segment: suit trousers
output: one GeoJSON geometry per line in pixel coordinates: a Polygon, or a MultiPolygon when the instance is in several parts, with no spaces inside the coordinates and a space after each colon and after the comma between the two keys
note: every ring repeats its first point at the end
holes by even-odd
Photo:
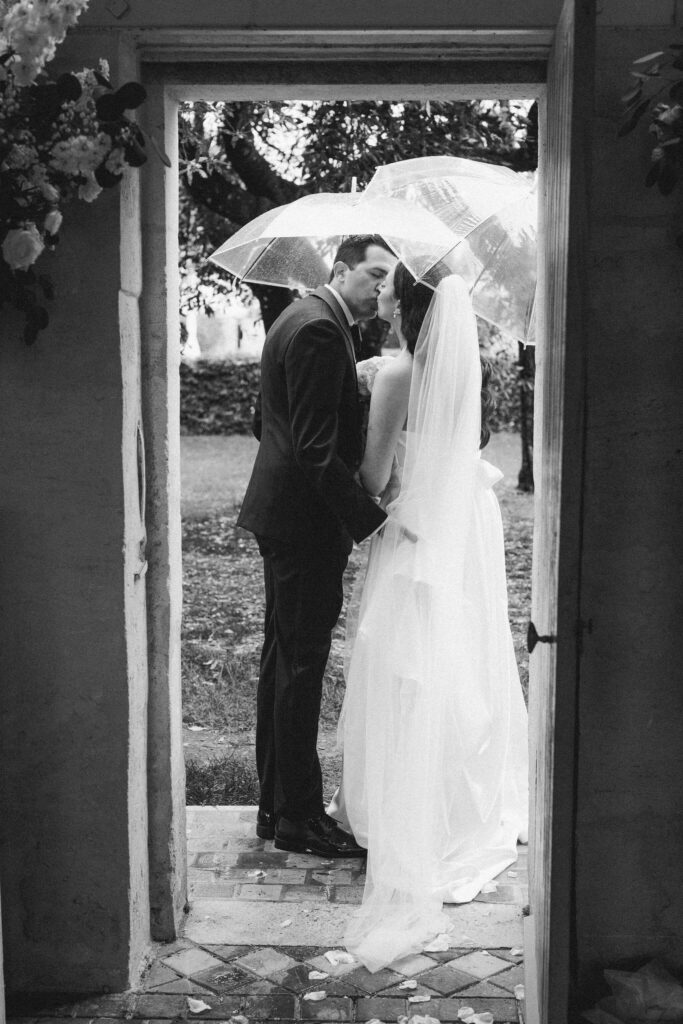
{"type": "Polygon", "coordinates": [[[256,757],[260,789],[260,809],[294,821],[317,817],[323,812],[322,776],[317,751],[317,740],[323,677],[331,645],[331,637],[342,607],[343,597],[342,579],[351,547],[350,539],[339,532],[323,538],[311,537],[296,543],[286,543],[261,537],[257,538],[263,559],[266,603],[263,642],[257,696],[256,757]]]}

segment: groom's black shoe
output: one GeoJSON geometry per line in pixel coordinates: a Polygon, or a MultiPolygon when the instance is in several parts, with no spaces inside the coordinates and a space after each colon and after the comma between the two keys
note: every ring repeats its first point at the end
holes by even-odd
{"type": "Polygon", "coordinates": [[[327,858],[366,857],[367,851],[359,846],[351,835],[340,828],[337,822],[324,812],[320,817],[301,821],[291,821],[281,817],[277,822],[274,845],[276,849],[294,852],[315,854],[327,858]]]}
{"type": "Polygon", "coordinates": [[[266,840],[273,840],[275,833],[275,818],[274,813],[258,810],[257,816],[256,833],[257,837],[266,840]]]}

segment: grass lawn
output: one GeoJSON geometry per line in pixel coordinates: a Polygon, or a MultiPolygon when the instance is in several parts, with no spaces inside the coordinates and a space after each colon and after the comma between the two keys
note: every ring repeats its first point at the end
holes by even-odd
{"type": "MultiPolygon", "coordinates": [[[[262,566],[254,538],[234,524],[258,444],[248,436],[181,437],[184,602],[182,640],[183,714],[187,775],[187,797],[190,804],[256,803],[258,792],[253,763],[255,699],[263,615],[262,566]]],[[[519,462],[519,439],[516,435],[496,434],[485,451],[486,457],[504,471],[505,478],[497,488],[505,526],[510,616],[520,673],[525,691],[528,677],[525,638],[530,611],[530,587],[533,499],[514,490],[519,462]]],[[[333,795],[339,775],[341,759],[335,750],[335,729],[345,689],[342,672],[346,602],[331,644],[332,649],[324,681],[319,745],[326,797],[333,795]]],[[[345,579],[347,598],[365,557],[365,545],[353,551],[345,579]]]]}

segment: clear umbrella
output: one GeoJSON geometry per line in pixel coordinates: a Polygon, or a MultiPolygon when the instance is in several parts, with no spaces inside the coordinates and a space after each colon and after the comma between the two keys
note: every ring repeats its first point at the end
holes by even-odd
{"type": "Polygon", "coordinates": [[[210,256],[210,260],[240,280],[301,290],[313,289],[328,280],[336,250],[345,236],[374,233],[394,239],[391,245],[435,246],[447,250],[453,245],[454,237],[443,221],[428,211],[403,199],[381,196],[370,199],[358,193],[319,193],[303,197],[289,204],[267,211],[241,228],[210,256]]]}
{"type": "Polygon", "coordinates": [[[536,216],[537,204],[535,176],[517,173],[507,168],[456,157],[443,156],[419,158],[379,167],[364,194],[365,200],[387,197],[404,200],[436,216],[453,235],[454,241],[449,245],[435,239],[425,243],[398,239],[390,235],[386,238],[409,269],[420,279],[434,288],[444,274],[457,273],[468,283],[475,313],[499,327],[505,333],[528,344],[534,341],[534,309],[536,285],[536,216]]]}

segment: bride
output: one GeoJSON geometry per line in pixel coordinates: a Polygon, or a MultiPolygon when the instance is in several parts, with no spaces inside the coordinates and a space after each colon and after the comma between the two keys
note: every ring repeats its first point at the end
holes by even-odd
{"type": "Polygon", "coordinates": [[[328,811],[368,849],[367,877],[362,906],[351,917],[346,936],[347,947],[372,971],[419,950],[451,926],[441,904],[470,902],[486,883],[515,861],[517,840],[525,835],[527,814],[526,715],[509,628],[501,515],[492,487],[503,475],[480,457],[481,413],[481,368],[475,319],[465,283],[458,276],[445,277],[434,291],[417,282],[400,262],[381,292],[378,315],[393,322],[402,346],[400,355],[378,371],[372,389],[366,449],[360,473],[364,486],[388,505],[389,518],[381,533],[373,539],[359,607],[348,641],[346,693],[338,730],[343,752],[343,779],[328,811]]]}

